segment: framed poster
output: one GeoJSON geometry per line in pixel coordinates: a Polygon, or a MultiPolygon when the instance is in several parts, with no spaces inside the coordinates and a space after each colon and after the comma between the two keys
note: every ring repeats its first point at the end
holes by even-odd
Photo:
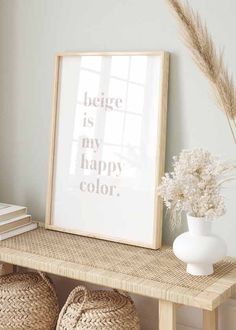
{"type": "Polygon", "coordinates": [[[56,55],[56,70],[54,88],[54,98],[52,122],[52,138],[50,158],[46,224],[46,228],[157,249],[161,246],[162,217],[162,203],[157,194],[157,186],[163,173],[165,148],[168,74],[169,54],[162,52],[122,53],[65,53],[56,55]]]}

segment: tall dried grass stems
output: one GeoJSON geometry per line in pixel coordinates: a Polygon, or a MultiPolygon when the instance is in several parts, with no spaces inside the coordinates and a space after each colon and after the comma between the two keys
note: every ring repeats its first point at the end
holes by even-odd
{"type": "Polygon", "coordinates": [[[205,23],[203,23],[198,13],[192,9],[188,3],[183,4],[178,0],[167,0],[167,1],[176,14],[179,21],[182,27],[184,40],[187,46],[190,50],[194,61],[199,68],[209,80],[212,86],[218,107],[225,113],[235,144],[236,142],[236,91],[233,79],[228,70],[223,60],[223,52],[217,49],[209,32],[205,23]]]}

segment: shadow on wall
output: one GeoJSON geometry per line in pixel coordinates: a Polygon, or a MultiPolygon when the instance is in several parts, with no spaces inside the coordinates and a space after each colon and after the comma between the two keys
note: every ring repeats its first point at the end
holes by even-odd
{"type": "MultiPolygon", "coordinates": [[[[178,154],[185,147],[184,134],[184,129],[185,125],[182,110],[182,98],[183,92],[181,84],[181,72],[184,71],[180,69],[181,57],[171,52],[170,63],[170,71],[169,90],[167,124],[167,134],[166,159],[166,166],[165,171],[167,172],[171,170],[172,158],[173,156],[178,154]]],[[[169,213],[164,208],[163,223],[163,244],[172,244],[173,240],[181,233],[185,231],[187,224],[187,222],[185,226],[185,220],[179,228],[175,228],[173,232],[169,220],[169,213]]]]}
{"type": "Polygon", "coordinates": [[[16,195],[17,191],[14,183],[17,176],[18,164],[20,151],[18,145],[22,141],[21,130],[19,126],[20,118],[20,113],[18,107],[18,97],[11,97],[12,93],[17,96],[17,82],[18,76],[17,59],[15,55],[17,42],[17,14],[13,11],[8,11],[6,15],[1,16],[1,20],[0,39],[5,41],[4,34],[7,31],[3,28],[7,20],[11,25],[11,31],[8,31],[12,38],[7,38],[7,41],[4,47],[7,55],[1,54],[0,69],[1,80],[0,97],[0,107],[1,111],[0,116],[1,148],[1,164],[0,187],[0,197],[1,201],[7,202],[11,201],[13,203],[15,202],[14,198],[16,195]],[[8,71],[8,63],[11,63],[12,70],[10,75],[8,71]],[[18,108],[18,112],[14,110],[18,108]],[[11,51],[6,51],[11,48],[11,51]]]}

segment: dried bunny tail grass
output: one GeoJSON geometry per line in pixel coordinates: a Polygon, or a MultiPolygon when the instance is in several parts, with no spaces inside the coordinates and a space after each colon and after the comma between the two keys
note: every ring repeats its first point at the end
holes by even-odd
{"type": "Polygon", "coordinates": [[[233,79],[229,73],[223,60],[223,52],[217,51],[212,38],[208,31],[206,24],[203,24],[199,14],[192,9],[188,3],[183,4],[178,0],[167,0],[167,1],[176,14],[183,29],[183,35],[186,45],[190,50],[194,61],[199,68],[211,83],[219,109],[223,110],[226,115],[235,143],[236,143],[236,92],[233,79]]]}

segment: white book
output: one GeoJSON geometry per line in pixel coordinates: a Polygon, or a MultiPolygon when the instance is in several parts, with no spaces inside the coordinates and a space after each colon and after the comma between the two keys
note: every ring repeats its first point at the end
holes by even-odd
{"type": "Polygon", "coordinates": [[[22,206],[15,205],[9,204],[0,203],[0,221],[10,219],[14,217],[15,217],[26,214],[27,210],[27,208],[22,206]]]}
{"type": "Polygon", "coordinates": [[[0,221],[0,234],[4,232],[16,229],[18,227],[31,223],[31,215],[25,215],[27,214],[23,215],[9,219],[0,221]]]}
{"type": "Polygon", "coordinates": [[[31,223],[27,225],[26,225],[10,231],[5,232],[1,234],[0,235],[0,241],[19,235],[32,230],[36,229],[38,225],[37,223],[31,223]]]}

